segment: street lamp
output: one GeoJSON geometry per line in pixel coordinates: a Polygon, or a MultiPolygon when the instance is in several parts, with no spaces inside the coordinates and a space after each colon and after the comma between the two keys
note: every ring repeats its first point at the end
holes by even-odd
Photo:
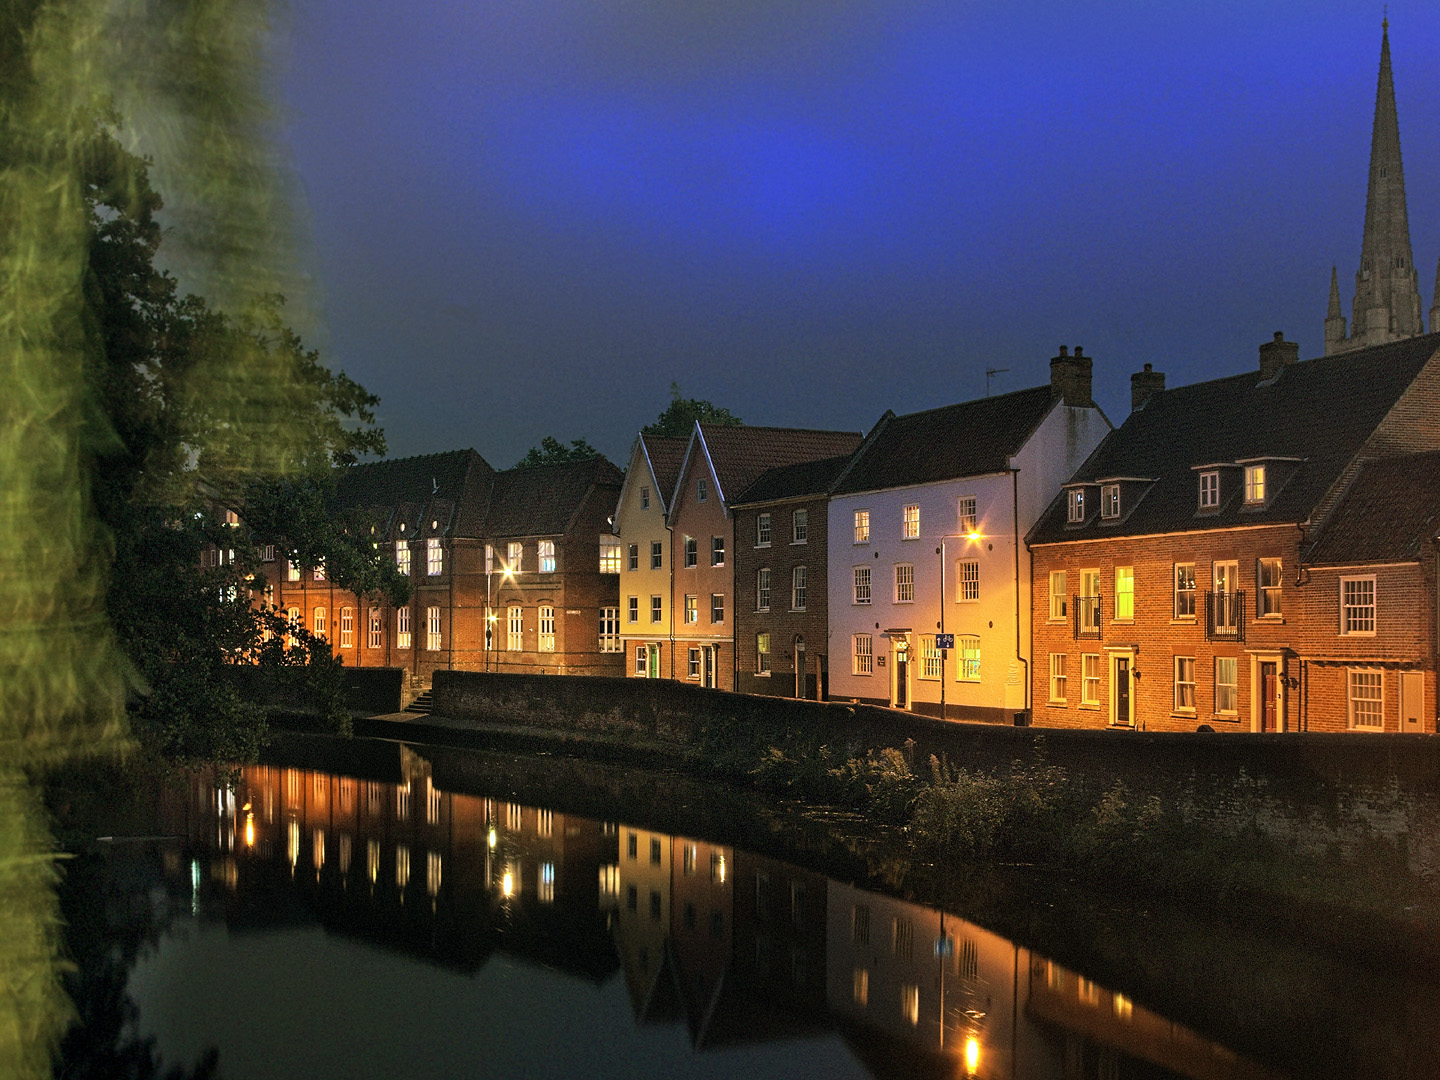
{"type": "MultiPolygon", "coordinates": [[[[947,534],[940,537],[940,545],[935,551],[940,560],[939,616],[938,625],[938,635],[944,637],[945,594],[944,573],[946,562],[945,545],[949,539],[962,539],[971,542],[980,541],[982,534],[974,529],[964,534],[947,534]]],[[[946,666],[945,662],[949,649],[939,648],[941,663],[940,694],[940,716],[943,721],[946,716],[945,710],[946,700],[946,666]]]]}

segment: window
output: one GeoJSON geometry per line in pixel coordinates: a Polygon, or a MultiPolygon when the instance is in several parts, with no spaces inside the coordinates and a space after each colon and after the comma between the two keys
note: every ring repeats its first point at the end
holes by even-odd
{"type": "Polygon", "coordinates": [[[694,624],[698,623],[698,596],[694,594],[689,594],[684,597],[684,622],[687,624],[694,624]]]}
{"type": "Polygon", "coordinates": [[[852,643],[852,673],[856,675],[870,675],[873,671],[873,640],[871,634],[858,634],[853,636],[852,643]]]}
{"type": "Polygon", "coordinates": [[[967,535],[976,533],[978,529],[977,501],[975,496],[964,496],[957,499],[957,529],[958,533],[967,535]]]}
{"type": "Polygon", "coordinates": [[[556,875],[554,862],[544,862],[541,866],[537,889],[537,902],[543,904],[553,903],[555,894],[555,881],[556,875]]]}
{"type": "Polygon", "coordinates": [[[1101,658],[1100,654],[1088,653],[1082,655],[1082,672],[1081,705],[1098,705],[1100,701],[1100,690],[1101,658]]]}
{"type": "Polygon", "coordinates": [[[894,569],[894,576],[895,584],[894,593],[895,603],[908,603],[914,601],[914,581],[913,564],[895,564],[894,569]]]}
{"type": "Polygon", "coordinates": [[[979,600],[979,561],[967,560],[956,562],[957,602],[974,602],[979,600]]]}
{"type": "Polygon", "coordinates": [[[859,605],[867,605],[871,603],[871,568],[867,566],[853,567],[853,603],[859,605]]]}
{"type": "MultiPolygon", "coordinates": [[[[326,580],[323,562],[315,567],[313,571],[313,581],[322,582],[326,580]]],[[[224,565],[223,550],[221,553],[221,565],[224,565]]],[[[232,555],[232,563],[233,561],[233,553],[232,555]]]]}
{"type": "Polygon", "coordinates": [[[1178,712],[1194,712],[1196,707],[1195,700],[1195,658],[1191,657],[1175,656],[1174,661],[1174,709],[1178,712]]]}
{"type": "Polygon", "coordinates": [[[648,672],[647,662],[648,656],[648,651],[646,645],[638,645],[635,650],[634,674],[638,676],[645,676],[648,672]]]}
{"type": "Polygon", "coordinates": [[[756,611],[768,611],[770,606],[771,578],[771,572],[769,568],[762,568],[757,571],[756,586],[756,611]]]}
{"type": "Polygon", "coordinates": [[[555,635],[555,610],[553,606],[540,606],[539,611],[538,622],[539,626],[538,635],[538,651],[545,652],[554,652],[556,644],[555,635]]]}
{"type": "Polygon", "coordinates": [[[711,551],[711,566],[723,566],[725,562],[725,538],[718,536],[712,536],[711,551]]]}
{"type": "Polygon", "coordinates": [[[853,945],[868,946],[870,942],[870,909],[868,905],[854,905],[852,909],[852,941],[853,945]]]}
{"type": "Polygon", "coordinates": [[[1098,631],[1101,625],[1101,605],[1099,584],[1100,574],[1099,569],[1081,569],[1080,574],[1080,597],[1079,626],[1082,631],[1098,631]]]}
{"type": "Polygon", "coordinates": [[[720,593],[713,593],[711,596],[711,624],[719,624],[724,622],[724,595],[720,593]]]}
{"type": "Polygon", "coordinates": [[[700,648],[688,648],[688,662],[687,673],[689,678],[696,679],[700,677],[700,648]]]}
{"type": "Polygon", "coordinates": [[[801,611],[806,609],[807,601],[807,569],[804,565],[792,568],[792,593],[791,610],[801,611]]]}
{"type": "Polygon", "coordinates": [[[627,622],[633,624],[638,622],[638,596],[629,596],[627,599],[627,622]]]}
{"type": "Polygon", "coordinates": [[[1264,503],[1267,495],[1266,484],[1266,471],[1264,465],[1253,465],[1245,467],[1245,503],[1250,504],[1264,503]]]}
{"type": "Polygon", "coordinates": [[[770,654],[771,644],[771,636],[767,631],[756,634],[756,652],[757,656],[756,673],[760,675],[769,675],[771,671],[771,658],[770,654]]]}
{"type": "Polygon", "coordinates": [[[351,648],[354,644],[354,609],[350,607],[343,607],[340,612],[340,648],[351,648]]]}
{"type": "Polygon", "coordinates": [[[697,478],[697,502],[703,502],[707,501],[707,478],[697,478]]]}
{"type": "Polygon", "coordinates": [[[798,509],[792,512],[792,542],[798,544],[808,543],[808,511],[804,509],[798,509]]]}
{"type": "Polygon", "coordinates": [[[601,607],[600,612],[599,635],[599,645],[601,653],[616,653],[621,652],[619,609],[615,607],[601,607]]]}
{"type": "Polygon", "coordinates": [[[661,595],[652,595],[650,599],[650,620],[652,624],[657,624],[663,622],[663,600],[661,595]]]}
{"type": "Polygon", "coordinates": [[[1118,484],[1102,485],[1101,492],[1101,518],[1106,519],[1117,519],[1120,515],[1120,490],[1118,484]]]}
{"type": "Polygon", "coordinates": [[[426,546],[427,560],[427,576],[437,576],[443,573],[443,556],[440,539],[436,537],[427,538],[426,546]]]}
{"type": "Polygon", "coordinates": [[[917,984],[903,984],[900,989],[900,1002],[901,1014],[913,1026],[919,1024],[919,988],[917,984]]]}
{"type": "Polygon", "coordinates": [[[1215,712],[1223,714],[1235,714],[1238,710],[1238,663],[1235,657],[1215,657],[1215,712]]]}
{"type": "Polygon", "coordinates": [[[1067,668],[1068,656],[1064,654],[1050,654],[1050,702],[1065,703],[1067,695],[1067,668]]]}
{"type": "Polygon", "coordinates": [[[1068,610],[1067,575],[1063,570],[1050,572],[1050,618],[1052,620],[1065,620],[1068,610]]]}
{"type": "Polygon", "coordinates": [[[396,563],[398,572],[403,575],[409,576],[411,572],[410,550],[408,541],[402,540],[395,542],[396,563]]]}
{"type": "Polygon", "coordinates": [[[1220,501],[1220,479],[1218,471],[1206,471],[1199,474],[1199,506],[1201,510],[1218,508],[1220,501]]]}
{"type": "Polygon", "coordinates": [[[1085,494],[1083,488],[1072,488],[1067,493],[1067,521],[1071,523],[1079,523],[1084,521],[1085,515],[1085,494]]]}
{"type": "Polygon", "coordinates": [[[426,647],[428,651],[438,651],[442,648],[441,627],[441,608],[437,606],[429,606],[426,613],[427,631],[427,642],[426,647]]]}
{"type": "Polygon", "coordinates": [[[491,574],[494,569],[494,547],[490,544],[485,544],[485,570],[486,574],[491,574]]]}
{"type": "Polygon", "coordinates": [[[647,487],[642,487],[641,492],[641,509],[648,509],[650,502],[650,489],[647,487]]]}
{"type": "Polygon", "coordinates": [[[509,607],[507,613],[507,650],[513,652],[523,651],[523,609],[519,607],[509,607]]]}
{"type": "Polygon", "coordinates": [[[1375,576],[1344,578],[1340,579],[1341,614],[1340,633],[1347,635],[1374,635],[1376,627],[1376,613],[1375,576]]]}
{"type": "Polygon", "coordinates": [[[698,563],[698,551],[697,542],[694,537],[684,536],[683,557],[683,565],[687,568],[696,567],[698,563]]]}
{"type": "Polygon", "coordinates": [[[1134,620],[1134,571],[1132,566],[1117,566],[1115,570],[1115,586],[1113,620],[1125,621],[1134,620]]]}
{"type": "Polygon", "coordinates": [[[556,571],[556,550],[554,541],[546,540],[540,540],[537,545],[538,564],[539,572],[544,573],[552,573],[556,571]]]}
{"type": "Polygon", "coordinates": [[[918,505],[908,505],[903,508],[902,521],[902,539],[917,539],[919,535],[920,509],[918,505]]]}
{"type": "Polygon", "coordinates": [[[1263,558],[1257,561],[1257,590],[1259,598],[1259,616],[1277,616],[1282,613],[1281,604],[1282,566],[1281,560],[1277,558],[1263,558]]]}
{"type": "Polygon", "coordinates": [[[382,631],[381,612],[378,607],[370,607],[368,613],[367,646],[372,649],[378,649],[382,647],[382,631]]]}
{"type": "Polygon", "coordinates": [[[262,554],[262,562],[274,562],[276,558],[276,546],[272,544],[263,545],[262,554]]]}
{"type": "Polygon", "coordinates": [[[396,649],[410,649],[412,645],[411,636],[411,625],[410,608],[402,607],[396,610],[397,620],[396,649]]]}
{"type": "MultiPolygon", "coordinates": [[[[288,607],[286,612],[288,625],[293,629],[299,626],[301,622],[301,615],[299,607],[288,607]]],[[[292,633],[288,633],[286,639],[286,648],[294,648],[297,644],[297,637],[292,633]]]]}
{"type": "Polygon", "coordinates": [[[854,544],[868,544],[870,539],[870,514],[868,510],[856,510],[854,514],[854,544]]]}
{"type": "MultiPolygon", "coordinates": [[[[299,565],[294,559],[287,560],[287,580],[293,582],[297,582],[301,580],[301,571],[299,565]]],[[[408,551],[407,549],[405,559],[401,564],[401,573],[408,573],[408,551]]],[[[397,543],[397,561],[401,545],[397,543]]]]}
{"type": "Polygon", "coordinates": [[[318,636],[324,636],[327,631],[327,612],[325,607],[316,607],[313,611],[313,632],[318,636]]]}
{"type": "Polygon", "coordinates": [[[1191,563],[1175,564],[1174,612],[1175,618],[1195,618],[1196,607],[1195,565],[1191,563]]]}
{"type": "Polygon", "coordinates": [[[921,635],[920,640],[920,654],[921,660],[920,679],[937,680],[943,676],[943,662],[934,635],[921,635]]]}
{"type": "Polygon", "coordinates": [[[602,541],[600,546],[599,573],[613,573],[617,574],[621,572],[621,545],[617,542],[602,541]]]}
{"type": "Polygon", "coordinates": [[[629,571],[637,571],[639,564],[639,544],[629,544],[627,551],[627,566],[629,571]]]}
{"type": "Polygon", "coordinates": [[[767,512],[757,515],[756,536],[756,547],[770,546],[772,540],[771,514],[767,512]]]}
{"type": "Polygon", "coordinates": [[[956,640],[957,644],[957,680],[977,682],[981,679],[981,663],[980,640],[978,636],[970,635],[959,635],[956,640]]]}
{"type": "Polygon", "coordinates": [[[650,561],[651,569],[661,569],[663,566],[663,542],[656,541],[651,542],[651,559],[650,561]]]}
{"type": "Polygon", "coordinates": [[[1349,723],[1352,728],[1383,730],[1383,675],[1381,671],[1349,669],[1347,673],[1347,690],[1349,723]]]}
{"type": "Polygon", "coordinates": [[[867,969],[861,968],[854,968],[852,975],[852,997],[854,1004],[865,1008],[868,1004],[868,995],[869,973],[867,969]]]}
{"type": "Polygon", "coordinates": [[[523,544],[519,542],[508,542],[507,547],[507,568],[513,573],[521,573],[523,562],[523,544]]]}

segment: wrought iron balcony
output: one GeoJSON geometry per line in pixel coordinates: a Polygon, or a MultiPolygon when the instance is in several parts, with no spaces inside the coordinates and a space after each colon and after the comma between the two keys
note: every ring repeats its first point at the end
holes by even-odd
{"type": "Polygon", "coordinates": [[[1212,592],[1205,593],[1205,618],[1206,636],[1208,640],[1245,641],[1245,593],[1241,591],[1233,592],[1212,592]]]}
{"type": "Polygon", "coordinates": [[[1102,635],[1102,598],[1098,595],[1083,596],[1075,594],[1072,598],[1073,624],[1073,634],[1075,639],[1100,639],[1102,635]]]}

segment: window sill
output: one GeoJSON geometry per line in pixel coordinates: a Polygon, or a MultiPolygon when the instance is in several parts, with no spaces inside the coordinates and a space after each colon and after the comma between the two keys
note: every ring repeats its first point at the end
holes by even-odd
{"type": "Polygon", "coordinates": [[[754,545],[755,549],[767,549],[772,546],[771,542],[761,542],[754,545]]]}
{"type": "Polygon", "coordinates": [[[1194,625],[1198,624],[1198,619],[1194,616],[1176,616],[1171,619],[1170,625],[1194,625]]]}
{"type": "Polygon", "coordinates": [[[1051,707],[1063,708],[1068,707],[1066,699],[1050,699],[1046,704],[1051,707]]]}
{"type": "Polygon", "coordinates": [[[1352,631],[1350,632],[1341,632],[1337,635],[1342,638],[1373,638],[1377,635],[1375,631],[1352,631]]]}
{"type": "Polygon", "coordinates": [[[1194,720],[1198,718],[1198,713],[1194,710],[1172,710],[1171,717],[1178,719],[1194,720]]]}
{"type": "Polygon", "coordinates": [[[1128,626],[1133,625],[1135,621],[1133,617],[1127,618],[1119,618],[1117,617],[1110,620],[1110,625],[1124,625],[1128,626]]]}
{"type": "Polygon", "coordinates": [[[1253,621],[1258,624],[1277,625],[1285,625],[1285,618],[1282,614],[1257,615],[1253,621]]]}
{"type": "Polygon", "coordinates": [[[789,546],[805,546],[808,544],[808,540],[792,540],[789,546]]]}
{"type": "Polygon", "coordinates": [[[804,607],[797,608],[793,607],[790,609],[788,609],[789,613],[805,613],[808,609],[804,607]]]}
{"type": "Polygon", "coordinates": [[[1220,723],[1240,724],[1241,719],[1238,713],[1218,713],[1211,715],[1208,719],[1213,722],[1220,723]]]}
{"type": "Polygon", "coordinates": [[[1100,702],[1081,702],[1079,706],[1080,709],[1086,711],[1099,711],[1103,708],[1100,702]]]}
{"type": "Polygon", "coordinates": [[[770,671],[759,671],[754,673],[755,677],[760,678],[771,678],[772,672],[770,671]]]}
{"type": "Polygon", "coordinates": [[[973,686],[980,685],[982,680],[975,678],[967,678],[957,677],[955,681],[959,684],[973,686]]]}

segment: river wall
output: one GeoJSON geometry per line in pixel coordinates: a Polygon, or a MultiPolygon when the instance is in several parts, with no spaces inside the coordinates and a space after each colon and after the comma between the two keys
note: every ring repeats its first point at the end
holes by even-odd
{"type": "Polygon", "coordinates": [[[1192,820],[1228,829],[1256,828],[1308,855],[1399,857],[1413,874],[1440,874],[1440,740],[1437,736],[1357,733],[1249,734],[1063,730],[954,722],[877,707],[734,694],[663,680],[436,671],[433,712],[454,721],[502,725],[562,739],[585,739],[662,753],[705,771],[735,774],[749,771],[772,746],[795,758],[826,748],[843,759],[890,746],[902,750],[920,772],[932,755],[973,771],[1006,772],[1017,766],[1055,766],[1095,797],[1122,781],[1135,797],[1154,795],[1192,820]]]}

